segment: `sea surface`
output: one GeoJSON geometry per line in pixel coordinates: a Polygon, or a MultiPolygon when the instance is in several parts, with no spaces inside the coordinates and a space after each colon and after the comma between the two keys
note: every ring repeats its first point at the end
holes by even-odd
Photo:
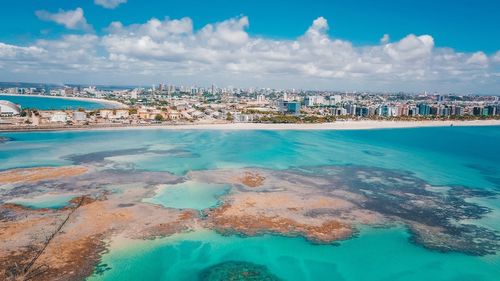
{"type": "MultiPolygon", "coordinates": [[[[175,131],[150,129],[140,130],[86,131],[20,133],[4,133],[0,135],[13,139],[0,145],[0,170],[38,166],[62,166],[106,159],[110,169],[133,169],[151,171],[165,171],[182,176],[190,171],[252,167],[280,170],[317,166],[358,166],[406,171],[432,185],[453,187],[457,186],[500,193],[500,127],[457,127],[331,131],[175,131]],[[147,147],[148,151],[163,150],[176,150],[177,157],[155,153],[139,152],[147,147]],[[87,154],[86,158],[67,157],[76,153],[87,154]]],[[[131,240],[120,236],[112,240],[95,273],[88,280],[197,280],[205,269],[226,262],[241,262],[265,266],[271,275],[283,280],[375,280],[379,281],[400,280],[500,281],[500,253],[478,256],[455,252],[445,253],[428,249],[411,241],[409,231],[402,226],[389,228],[361,227],[357,237],[332,244],[314,244],[300,237],[293,238],[274,235],[247,237],[236,235],[224,235],[205,229],[152,240],[131,240]]],[[[217,198],[228,190],[225,185],[210,185],[186,182],[169,189],[159,186],[155,193],[142,201],[158,204],[166,208],[190,208],[198,210],[218,205],[217,198]]],[[[482,219],[470,222],[500,232],[500,197],[474,198],[475,203],[488,207],[492,210],[482,219]]],[[[44,207],[60,208],[70,197],[46,197],[44,207]]],[[[33,199],[23,199],[26,206],[37,207],[33,199]]]]}
{"type": "Polygon", "coordinates": [[[6,100],[21,105],[22,108],[35,108],[41,110],[58,110],[73,109],[77,109],[81,108],[89,110],[107,108],[111,107],[109,104],[86,100],[81,100],[71,99],[60,97],[53,97],[33,96],[23,95],[25,96],[4,95],[0,94],[0,100],[6,100]]]}

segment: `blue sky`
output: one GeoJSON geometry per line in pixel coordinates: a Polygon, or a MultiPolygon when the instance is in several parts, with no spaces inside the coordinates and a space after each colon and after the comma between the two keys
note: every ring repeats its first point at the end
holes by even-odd
{"type": "MultiPolygon", "coordinates": [[[[467,91],[492,92],[499,84],[498,64],[500,45],[500,1],[488,0],[427,0],[371,1],[367,0],[349,1],[290,0],[264,1],[260,0],[170,1],[121,0],[121,4],[113,8],[106,8],[91,0],[20,0],[0,2],[0,41],[11,56],[2,63],[2,54],[0,50],[0,75],[11,80],[33,77],[37,80],[55,80],[38,68],[8,70],[14,49],[17,58],[27,60],[27,54],[35,56],[34,51],[22,48],[38,48],[39,58],[55,51],[55,42],[63,42],[68,35],[83,36],[71,42],[82,39],[90,45],[94,42],[96,47],[90,51],[100,56],[134,60],[140,60],[146,66],[151,66],[151,60],[161,61],[161,66],[138,69],[135,79],[114,73],[93,78],[89,65],[79,72],[73,69],[69,72],[64,70],[70,63],[59,56],[50,57],[56,68],[58,61],[65,66],[59,70],[65,73],[60,82],[87,82],[104,83],[107,76],[110,83],[124,84],[126,80],[136,83],[146,83],[164,80],[181,83],[206,83],[212,82],[244,86],[253,84],[286,88],[288,80],[293,87],[309,87],[353,89],[358,85],[359,89],[397,90],[406,85],[413,90],[443,90],[458,91],[457,83],[467,91]],[[270,56],[258,56],[242,59],[241,55],[228,60],[218,61],[212,59],[182,73],[174,74],[170,72],[158,73],[157,69],[183,62],[178,53],[187,54],[188,34],[181,38],[177,36],[155,37],[147,33],[133,39],[126,35],[131,41],[130,49],[125,51],[109,44],[111,37],[118,36],[109,30],[111,22],[118,22],[129,31],[138,29],[137,25],[146,25],[150,19],[155,18],[162,22],[180,19],[185,17],[190,18],[193,35],[208,25],[214,25],[233,19],[246,18],[249,23],[243,22],[230,28],[241,29],[249,39],[240,43],[256,54],[255,40],[263,39],[267,43],[256,49],[275,44],[285,45],[289,43],[289,50],[293,53],[292,41],[299,41],[301,47],[310,46],[299,54],[309,52],[313,65],[305,67],[298,66],[288,76],[284,68],[257,70],[280,74],[270,79],[264,79],[256,73],[245,76],[254,78],[245,80],[239,75],[243,66],[246,72],[253,67],[248,61],[270,56]],[[422,64],[421,71],[413,69],[423,77],[417,81],[394,83],[394,76],[388,77],[388,82],[381,83],[377,75],[366,74],[366,70],[352,72],[351,70],[368,67],[368,63],[377,65],[373,73],[391,73],[387,68],[395,69],[404,68],[402,60],[411,65],[408,60],[418,58],[412,54],[410,58],[397,53],[405,49],[408,44],[412,48],[424,47],[414,52],[423,55],[417,59],[428,59],[432,55],[432,64],[422,64]],[[315,65],[314,60],[322,60],[321,55],[314,53],[314,41],[301,42],[317,18],[326,19],[327,28],[320,28],[321,35],[326,36],[332,45],[325,48],[325,60],[331,59],[327,65],[315,65]],[[148,54],[138,52],[133,40],[138,43],[145,36],[152,38],[152,48],[158,48],[177,39],[181,50],[164,51],[148,54]],[[388,35],[386,53],[394,61],[386,61],[384,66],[377,60],[369,62],[365,48],[374,48],[379,45],[384,34],[388,35]],[[76,11],[77,7],[82,10],[84,22],[72,27],[55,21],[53,16],[61,11],[76,11]],[[358,53],[350,58],[359,62],[357,66],[351,66],[347,60],[339,61],[334,58],[353,52],[358,53]],[[445,65],[436,65],[446,60],[443,52],[450,52],[456,57],[452,72],[448,61],[445,65]],[[472,84],[457,75],[470,76],[469,70],[481,80],[472,84]],[[352,51],[335,47],[335,39],[352,45],[352,51]],[[466,69],[465,62],[472,62],[482,62],[482,68],[466,69]],[[233,73],[219,77],[213,75],[214,69],[233,73]],[[295,78],[309,78],[314,82],[299,84],[295,78]],[[225,63],[227,68],[221,69],[209,64],[225,63]],[[423,35],[432,36],[432,42],[425,42],[423,35]],[[199,81],[190,76],[197,73],[199,81]],[[225,82],[222,77],[235,78],[225,82]],[[414,33],[417,39],[407,38],[414,33]],[[207,71],[193,72],[195,68],[207,71]],[[432,77],[439,72],[439,79],[432,77]]],[[[198,41],[191,51],[202,48],[208,52],[221,53],[230,52],[229,47],[215,44],[199,46],[198,41]]],[[[98,58],[85,57],[90,62],[98,58]]],[[[119,0],[95,0],[103,2],[119,0]]]]}
{"type": "Polygon", "coordinates": [[[255,35],[276,38],[294,38],[301,35],[316,17],[322,16],[329,20],[331,26],[330,35],[351,41],[358,45],[376,43],[385,32],[395,38],[401,38],[410,33],[421,34],[432,34],[438,46],[446,46],[461,51],[476,51],[481,50],[491,54],[500,48],[500,1],[490,0],[410,0],[388,1],[359,0],[355,1],[323,0],[255,0],[175,1],[156,1],[130,0],[114,9],[106,9],[96,5],[90,0],[20,0],[1,3],[0,20],[0,40],[12,43],[26,42],[41,37],[55,37],[67,32],[63,27],[56,26],[52,23],[40,21],[34,14],[36,10],[56,11],[60,9],[73,9],[80,6],[84,9],[87,20],[93,24],[97,31],[108,26],[111,21],[119,20],[125,24],[144,22],[153,17],[162,18],[166,16],[173,18],[189,17],[193,19],[196,28],[204,25],[240,15],[245,15],[252,19],[248,33],[255,35]],[[42,34],[44,30],[50,32],[42,34]]]}

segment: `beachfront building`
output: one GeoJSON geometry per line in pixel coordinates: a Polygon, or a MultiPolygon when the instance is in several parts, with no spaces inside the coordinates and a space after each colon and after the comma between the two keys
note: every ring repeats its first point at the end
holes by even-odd
{"type": "Polygon", "coordinates": [[[333,107],[331,110],[331,114],[335,116],[342,116],[347,115],[347,110],[345,108],[341,107],[333,107]]]}
{"type": "Polygon", "coordinates": [[[78,122],[83,122],[87,120],[87,113],[83,111],[74,111],[72,115],[72,117],[73,121],[78,122]]]}
{"type": "Polygon", "coordinates": [[[102,109],[100,110],[99,111],[99,116],[104,119],[125,119],[129,117],[129,110],[127,109],[112,109],[114,110],[108,109],[102,109]]]}
{"type": "Polygon", "coordinates": [[[11,116],[20,115],[21,111],[21,107],[9,101],[4,100],[0,100],[0,116],[11,116]]]}
{"type": "Polygon", "coordinates": [[[56,123],[61,122],[66,122],[68,120],[68,116],[67,113],[63,112],[54,112],[51,117],[50,120],[50,122],[56,123]]]}
{"type": "Polygon", "coordinates": [[[182,116],[180,112],[175,110],[170,110],[167,112],[167,116],[168,120],[177,120],[181,119],[182,116]]]}

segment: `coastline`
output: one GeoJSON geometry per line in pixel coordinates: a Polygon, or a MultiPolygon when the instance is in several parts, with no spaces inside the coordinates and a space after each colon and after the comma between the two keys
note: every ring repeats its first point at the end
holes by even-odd
{"type": "Polygon", "coordinates": [[[102,99],[96,98],[74,97],[53,96],[39,95],[22,94],[18,94],[0,93],[0,97],[3,96],[29,97],[51,98],[58,99],[62,99],[80,101],[94,102],[97,103],[104,105],[108,105],[112,107],[112,109],[130,108],[128,106],[120,102],[116,101],[102,99]]]}
{"type": "Polygon", "coordinates": [[[456,126],[460,127],[467,126],[500,126],[500,120],[483,120],[461,121],[452,120],[446,121],[387,121],[364,120],[360,121],[338,121],[331,123],[297,124],[279,124],[257,123],[194,123],[141,125],[129,125],[113,124],[78,126],[58,126],[16,127],[0,126],[0,132],[46,131],[76,131],[99,130],[197,130],[273,130],[277,131],[282,130],[298,130],[302,131],[309,130],[358,130],[381,129],[413,128],[430,127],[445,127],[456,126]]]}

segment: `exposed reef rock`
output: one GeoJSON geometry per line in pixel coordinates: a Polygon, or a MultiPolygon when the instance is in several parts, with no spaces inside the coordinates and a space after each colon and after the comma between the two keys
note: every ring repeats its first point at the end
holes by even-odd
{"type": "Polygon", "coordinates": [[[16,169],[4,171],[0,171],[0,185],[6,184],[19,183],[29,183],[47,180],[51,180],[60,178],[65,177],[71,177],[83,174],[87,172],[89,168],[82,166],[68,166],[66,167],[47,167],[25,168],[16,169]]]}
{"type": "Polygon", "coordinates": [[[257,173],[247,172],[246,172],[242,178],[240,178],[242,184],[243,184],[249,187],[257,187],[262,185],[265,179],[266,178],[257,173]]]}
{"type": "MultiPolygon", "coordinates": [[[[76,176],[54,177],[44,176],[43,185],[38,182],[14,180],[11,184],[11,188],[4,191],[2,197],[11,197],[16,194],[27,196],[36,195],[47,189],[64,191],[69,190],[83,194],[72,199],[67,207],[59,209],[35,209],[13,204],[0,204],[0,280],[82,280],[93,273],[105,248],[107,240],[115,235],[120,235],[136,239],[152,239],[190,230],[196,224],[197,214],[191,210],[183,211],[162,208],[151,204],[138,202],[150,192],[149,184],[172,182],[176,182],[178,178],[167,173],[137,172],[133,174],[114,171],[97,171],[93,170],[84,174],[74,173],[76,176]],[[116,185],[124,184],[118,191],[116,185]]],[[[57,170],[68,170],[62,167],[57,170]]]]}
{"type": "Polygon", "coordinates": [[[228,210],[232,207],[229,205],[225,205],[221,207],[207,212],[208,216],[213,228],[223,233],[238,233],[250,236],[259,234],[270,233],[278,234],[288,236],[302,236],[313,242],[326,243],[346,238],[352,235],[353,231],[351,226],[334,220],[325,221],[318,225],[301,223],[291,219],[277,216],[271,217],[263,215],[259,216],[249,215],[228,215],[228,210]]]}
{"type": "MultiPolygon", "coordinates": [[[[259,235],[269,233],[291,236],[301,236],[316,243],[330,243],[356,235],[358,225],[383,226],[406,225],[410,232],[412,242],[432,250],[461,252],[470,255],[494,254],[500,250],[500,237],[497,231],[474,224],[474,220],[481,219],[491,210],[472,202],[467,198],[496,197],[498,193],[459,186],[433,186],[409,173],[385,169],[357,166],[331,166],[305,167],[286,170],[273,170],[253,168],[193,171],[182,177],[165,172],[150,172],[133,169],[109,169],[93,163],[125,151],[73,157],[74,163],[88,163],[83,166],[47,167],[8,170],[0,172],[0,269],[0,279],[12,280],[31,278],[35,280],[82,280],[94,270],[106,270],[96,267],[109,239],[119,236],[135,239],[153,239],[201,228],[208,228],[227,234],[259,235]],[[141,200],[151,197],[158,185],[174,185],[186,181],[195,181],[199,183],[230,185],[229,191],[218,197],[218,207],[202,210],[164,208],[141,200]],[[17,198],[34,198],[46,193],[76,194],[66,207],[58,209],[44,209],[28,208],[4,202],[17,198]]],[[[233,262],[214,266],[199,276],[203,280],[215,280],[221,276],[236,278],[223,280],[278,280],[260,266],[233,262]]],[[[165,150],[161,152],[184,157],[189,152],[165,150]]]]}
{"type": "Polygon", "coordinates": [[[354,224],[390,225],[404,223],[412,233],[411,241],[430,249],[442,251],[457,251],[472,255],[480,255],[493,254],[500,249],[500,236],[496,231],[464,222],[481,218],[491,210],[466,201],[467,198],[497,196],[493,192],[457,186],[447,187],[432,187],[426,182],[409,173],[384,169],[358,166],[324,166],[279,171],[256,169],[205,171],[192,172],[188,175],[195,179],[215,183],[239,184],[237,180],[250,173],[261,175],[267,180],[253,192],[237,188],[223,199],[227,204],[206,213],[216,230],[227,232],[231,229],[237,232],[251,235],[266,232],[287,233],[295,233],[315,239],[316,235],[308,234],[309,226],[319,226],[326,222],[335,221],[344,227],[330,229],[329,235],[321,235],[323,242],[344,238],[354,231],[354,224]]]}

